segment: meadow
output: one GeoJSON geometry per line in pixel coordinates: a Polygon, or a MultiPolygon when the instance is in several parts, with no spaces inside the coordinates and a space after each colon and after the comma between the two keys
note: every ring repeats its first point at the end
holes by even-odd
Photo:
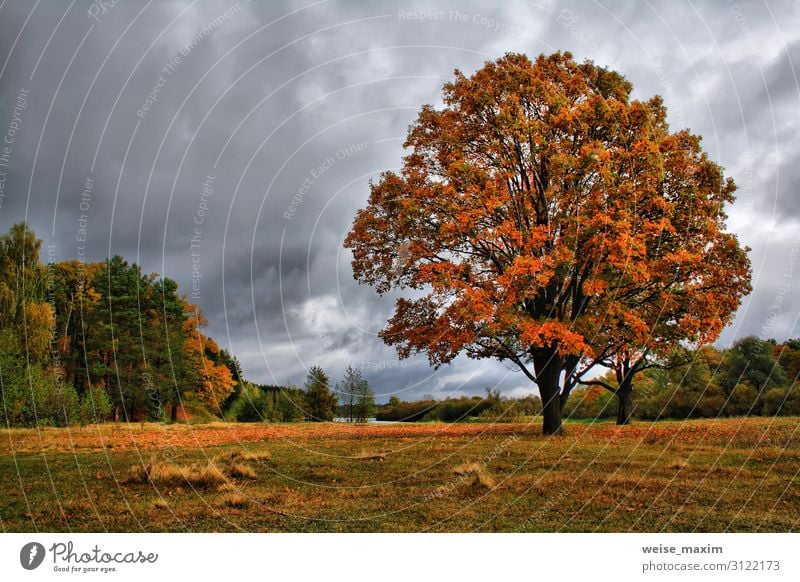
{"type": "Polygon", "coordinates": [[[315,423],[271,424],[102,424],[76,428],[4,429],[0,435],[0,528],[7,532],[29,531],[324,532],[333,531],[430,532],[676,531],[798,531],[800,527],[800,418],[787,417],[645,422],[619,427],[613,424],[567,422],[565,437],[542,437],[540,422],[509,424],[464,423],[369,424],[315,423]]]}

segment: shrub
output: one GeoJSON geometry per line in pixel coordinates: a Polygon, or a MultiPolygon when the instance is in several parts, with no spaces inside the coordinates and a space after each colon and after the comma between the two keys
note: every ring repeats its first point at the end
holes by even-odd
{"type": "Polygon", "coordinates": [[[25,394],[26,406],[26,425],[37,425],[68,426],[76,423],[79,418],[79,400],[73,385],[65,382],[59,377],[60,372],[52,369],[44,370],[39,365],[31,365],[28,369],[28,382],[29,392],[25,394]]]}
{"type": "Polygon", "coordinates": [[[244,383],[237,398],[233,402],[228,410],[227,417],[232,420],[239,422],[260,422],[268,420],[271,415],[271,403],[269,398],[265,392],[256,386],[249,383],[244,383]]]}
{"type": "Polygon", "coordinates": [[[102,384],[96,384],[86,389],[80,403],[79,420],[82,425],[103,422],[108,418],[112,408],[111,402],[102,384]]]}
{"type": "Polygon", "coordinates": [[[304,419],[304,397],[303,393],[299,388],[293,387],[284,387],[273,393],[273,403],[272,419],[279,422],[296,422],[304,419]]]}

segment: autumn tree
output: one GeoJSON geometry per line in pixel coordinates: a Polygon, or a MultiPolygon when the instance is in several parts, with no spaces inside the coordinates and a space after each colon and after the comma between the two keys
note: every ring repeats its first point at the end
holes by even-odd
{"type": "Polygon", "coordinates": [[[200,401],[210,407],[212,411],[219,412],[223,404],[233,392],[236,383],[230,370],[226,363],[220,361],[221,350],[213,339],[206,336],[201,332],[201,328],[207,325],[207,321],[197,306],[188,302],[183,302],[187,315],[184,326],[185,340],[185,354],[188,364],[194,371],[194,393],[200,401]]]}
{"type": "Polygon", "coordinates": [[[352,250],[354,277],[382,293],[410,288],[414,295],[397,299],[395,312],[380,336],[404,357],[423,351],[435,367],[452,361],[458,354],[511,361],[537,386],[543,400],[543,433],[561,433],[561,412],[570,392],[596,364],[611,358],[667,353],[677,342],[702,343],[714,337],[729,319],[749,285],[749,263],[735,236],[725,231],[724,206],[733,200],[734,185],[700,148],[700,138],[685,130],[670,132],[662,99],[631,100],[632,85],[617,73],[586,62],[577,64],[568,52],[530,59],[510,53],[468,77],[460,72],[444,88],[444,108],[423,107],[404,144],[410,150],[399,172],[385,172],[371,190],[367,207],[359,211],[344,245],[352,250]]]}

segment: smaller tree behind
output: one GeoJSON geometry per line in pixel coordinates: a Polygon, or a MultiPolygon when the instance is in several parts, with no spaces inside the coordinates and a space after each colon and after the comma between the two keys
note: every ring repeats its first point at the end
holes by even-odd
{"type": "Polygon", "coordinates": [[[366,379],[361,379],[358,385],[356,405],[355,406],[355,419],[359,422],[365,422],[370,418],[375,417],[377,410],[375,402],[375,395],[366,379]]]}
{"type": "Polygon", "coordinates": [[[305,414],[307,420],[318,422],[323,421],[332,421],[334,417],[337,406],[337,400],[330,388],[329,376],[318,366],[314,366],[309,369],[305,384],[305,414]]]}
{"type": "Polygon", "coordinates": [[[363,380],[360,370],[354,369],[349,365],[341,382],[337,383],[336,390],[341,404],[343,408],[343,414],[348,422],[353,422],[356,418],[356,408],[359,401],[360,387],[363,380]]]}
{"type": "Polygon", "coordinates": [[[300,388],[292,386],[280,387],[277,391],[273,392],[272,420],[279,422],[289,422],[302,421],[304,417],[304,393],[300,388]]]}

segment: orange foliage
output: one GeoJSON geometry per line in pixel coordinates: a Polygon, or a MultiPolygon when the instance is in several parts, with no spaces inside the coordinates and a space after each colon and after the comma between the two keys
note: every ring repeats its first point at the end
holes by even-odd
{"type": "Polygon", "coordinates": [[[212,407],[212,410],[218,410],[223,401],[233,392],[236,383],[229,369],[223,364],[216,364],[212,359],[220,353],[218,346],[214,340],[203,335],[199,329],[208,323],[196,305],[184,301],[184,308],[188,315],[184,324],[185,341],[184,346],[185,353],[199,380],[196,389],[196,395],[203,402],[212,407]]]}
{"type": "Polygon", "coordinates": [[[508,54],[468,77],[456,71],[455,80],[444,87],[444,109],[424,106],[404,145],[410,149],[400,172],[386,172],[372,186],[368,206],[359,211],[345,244],[352,251],[354,275],[360,282],[375,286],[378,292],[407,288],[418,291],[415,299],[401,298],[381,338],[397,347],[401,357],[425,351],[433,365],[449,362],[461,352],[475,358],[492,357],[511,360],[525,370],[550,365],[577,376],[599,360],[635,350],[664,354],[681,342],[700,344],[715,339],[750,289],[750,262],[734,235],[726,232],[724,206],[733,200],[734,183],[700,148],[700,138],[686,130],[670,133],[661,97],[642,101],[630,100],[631,86],[622,76],[588,62],[577,64],[568,53],[558,53],[531,61],[523,55],[508,54]]]}

